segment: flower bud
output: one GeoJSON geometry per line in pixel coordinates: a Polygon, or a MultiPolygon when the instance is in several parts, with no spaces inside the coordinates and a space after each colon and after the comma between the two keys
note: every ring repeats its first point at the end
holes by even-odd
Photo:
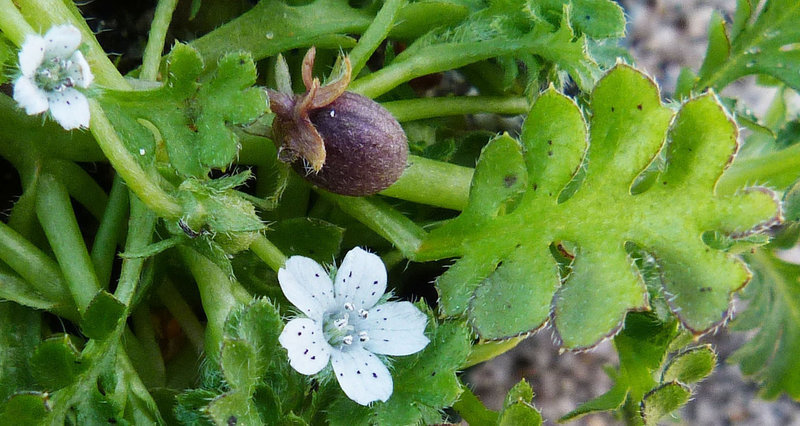
{"type": "Polygon", "coordinates": [[[320,86],[319,80],[310,76],[316,52],[311,48],[304,59],[302,73],[307,92],[301,96],[268,90],[272,110],[276,115],[273,125],[273,139],[278,147],[280,160],[293,164],[293,168],[311,182],[329,191],[343,195],[362,196],[374,194],[388,187],[398,179],[405,169],[408,152],[407,138],[398,122],[387,110],[369,98],[345,91],[350,79],[350,63],[348,57],[343,60],[343,76],[325,86],[320,86]]]}

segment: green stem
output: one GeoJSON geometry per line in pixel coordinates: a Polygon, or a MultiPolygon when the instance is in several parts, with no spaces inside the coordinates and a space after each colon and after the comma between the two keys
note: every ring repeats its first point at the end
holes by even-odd
{"type": "Polygon", "coordinates": [[[15,5],[11,0],[0,0],[0,9],[3,13],[0,13],[0,27],[5,37],[18,46],[21,46],[26,36],[35,32],[31,26],[25,19],[15,5]]]}
{"type": "Polygon", "coordinates": [[[166,375],[164,362],[158,345],[153,327],[153,323],[148,305],[146,303],[142,303],[133,311],[132,316],[133,328],[137,339],[140,343],[146,359],[146,377],[149,387],[164,386],[166,382],[166,375]]]}
{"type": "Polygon", "coordinates": [[[766,185],[783,190],[800,177],[800,144],[796,144],[784,149],[767,154],[735,161],[729,170],[724,173],[717,186],[717,192],[722,195],[731,194],[748,185],[766,185]]]}
{"type": "Polygon", "coordinates": [[[102,219],[108,200],[108,196],[100,185],[81,167],[71,161],[55,159],[48,159],[46,162],[46,172],[54,177],[65,186],[71,197],[77,201],[91,213],[98,221],[102,219]]]}
{"type": "Polygon", "coordinates": [[[37,215],[58,262],[79,312],[83,314],[94,296],[100,290],[100,286],[75,216],[67,190],[60,182],[50,175],[44,174],[40,179],[37,195],[37,215]]]}
{"type": "Polygon", "coordinates": [[[199,289],[203,307],[208,319],[205,340],[205,351],[208,358],[212,362],[216,363],[224,336],[224,325],[227,318],[232,309],[239,304],[248,303],[252,296],[236,281],[231,280],[226,273],[209,260],[191,249],[183,246],[177,246],[184,261],[189,268],[197,283],[199,289]]]}
{"type": "Polygon", "coordinates": [[[157,183],[153,182],[126,148],[116,132],[112,124],[105,115],[101,106],[95,100],[90,100],[90,109],[91,113],[90,128],[98,144],[115,169],[124,179],[133,192],[160,216],[169,219],[176,219],[181,216],[182,210],[176,199],[164,191],[157,183]]]}
{"type": "Polygon", "coordinates": [[[282,252],[263,235],[259,234],[255,241],[250,246],[250,250],[266,263],[268,266],[276,272],[283,266],[287,258],[282,252]]]}
{"type": "Polygon", "coordinates": [[[380,193],[384,195],[418,203],[457,210],[461,210],[467,205],[470,185],[474,169],[415,156],[409,156],[408,165],[402,176],[391,186],[380,193]]]}
{"type": "Polygon", "coordinates": [[[154,15],[147,43],[143,56],[143,62],[140,74],[140,79],[148,81],[155,81],[157,77],[161,58],[164,47],[167,31],[174,11],[177,4],[177,0],[159,0],[154,15]]]}
{"type": "Polygon", "coordinates": [[[123,232],[129,208],[127,188],[119,175],[115,175],[107,205],[95,237],[91,251],[91,256],[99,281],[104,289],[108,288],[111,275],[111,269],[115,256],[117,246],[123,232]]]}
{"type": "Polygon", "coordinates": [[[382,7],[370,25],[363,34],[359,40],[358,44],[350,51],[349,55],[352,67],[352,75],[357,76],[366,63],[369,58],[387,36],[392,28],[399,11],[402,8],[407,4],[407,0],[387,0],[382,7]]]}
{"type": "Polygon", "coordinates": [[[204,344],[204,328],[193,312],[191,308],[167,277],[158,287],[156,291],[160,301],[166,306],[170,313],[177,321],[199,355],[203,352],[204,344]]]}
{"type": "Polygon", "coordinates": [[[394,244],[408,258],[413,260],[421,244],[426,232],[409,219],[377,197],[364,198],[341,196],[318,190],[320,195],[336,203],[340,209],[351,216],[394,244]]]}
{"type": "MultiPolygon", "coordinates": [[[[138,251],[150,244],[157,219],[154,213],[149,210],[135,195],[129,194],[130,213],[129,217],[127,237],[125,245],[125,251],[132,252],[138,251]]],[[[127,258],[123,260],[119,281],[114,296],[127,306],[130,306],[135,291],[140,282],[145,258],[127,258]]]]}
{"type": "Polygon", "coordinates": [[[0,222],[0,259],[10,267],[38,291],[51,301],[63,303],[71,298],[68,293],[66,284],[56,262],[55,262],[27,240],[1,221],[0,222]]]}
{"type": "Polygon", "coordinates": [[[455,97],[421,98],[381,103],[399,122],[404,122],[437,117],[483,113],[490,113],[508,115],[526,114],[529,109],[528,100],[523,97],[468,96],[455,97]]]}

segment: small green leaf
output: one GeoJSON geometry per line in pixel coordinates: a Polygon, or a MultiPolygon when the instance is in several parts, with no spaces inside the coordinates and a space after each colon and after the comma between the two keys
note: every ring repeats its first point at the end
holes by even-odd
{"type": "Polygon", "coordinates": [[[9,80],[9,76],[12,75],[9,71],[11,62],[15,57],[16,50],[8,39],[4,35],[0,35],[0,84],[4,84],[9,80]]]}
{"type": "MultiPolygon", "coordinates": [[[[10,302],[0,302],[0,355],[0,401],[4,401],[13,394],[23,389],[33,389],[35,381],[35,369],[27,367],[30,355],[41,341],[42,327],[42,318],[41,312],[10,302]]],[[[6,285],[0,274],[0,288],[6,285]]]]}
{"type": "Polygon", "coordinates": [[[675,381],[686,384],[694,383],[701,380],[711,374],[716,364],[717,358],[716,354],[709,344],[698,347],[690,348],[673,356],[667,365],[662,376],[662,382],[668,382],[675,381]]]}
{"type": "Polygon", "coordinates": [[[250,123],[265,112],[267,107],[266,95],[262,90],[252,87],[256,78],[255,64],[249,54],[235,51],[222,57],[215,72],[209,77],[202,76],[204,65],[197,51],[192,47],[182,44],[176,44],[167,59],[166,80],[163,87],[157,90],[125,92],[105,91],[99,100],[131,152],[143,161],[152,162],[155,158],[154,134],[149,129],[154,128],[163,140],[170,163],[181,175],[203,177],[213,168],[226,168],[236,156],[239,146],[237,136],[226,126],[250,123]]]}
{"type": "Polygon", "coordinates": [[[709,24],[709,42],[704,61],[699,72],[700,75],[705,75],[716,69],[721,67],[729,58],[731,48],[731,44],[726,32],[725,25],[725,21],[717,11],[712,13],[709,24]]]}
{"type": "Polygon", "coordinates": [[[86,310],[80,324],[82,332],[88,337],[94,339],[102,339],[112,332],[123,318],[126,311],[126,306],[112,295],[104,290],[100,290],[93,298],[86,310]]]}
{"type": "Polygon", "coordinates": [[[45,389],[52,392],[67,386],[73,382],[76,375],[83,371],[84,367],[80,358],[80,352],[73,342],[73,338],[67,334],[49,338],[40,344],[30,358],[30,364],[38,383],[45,389]]]}
{"type": "Polygon", "coordinates": [[[654,389],[645,396],[642,402],[641,410],[641,414],[645,424],[649,424],[656,425],[659,420],[677,409],[683,405],[689,400],[691,393],[690,389],[686,386],[675,382],[671,382],[660,386],[654,389]]]}
{"type": "Polygon", "coordinates": [[[783,199],[783,210],[786,220],[791,221],[800,221],[800,180],[797,180],[785,193],[783,199]]]}
{"type": "Polygon", "coordinates": [[[509,390],[504,402],[503,409],[500,414],[497,424],[501,426],[528,425],[534,426],[541,425],[542,421],[541,414],[530,404],[534,394],[529,384],[523,379],[509,390]]]}
{"type": "Polygon", "coordinates": [[[322,264],[327,264],[337,257],[340,251],[344,230],[340,227],[320,219],[308,217],[302,217],[282,220],[270,225],[270,229],[266,233],[267,238],[288,256],[297,255],[308,257],[322,264]]]}
{"type": "Polygon", "coordinates": [[[609,391],[593,399],[582,404],[572,411],[560,418],[558,422],[568,422],[579,418],[585,415],[597,412],[618,410],[624,404],[628,394],[628,387],[620,384],[615,384],[609,391]]]}
{"type": "Polygon", "coordinates": [[[0,423],[5,424],[38,424],[45,417],[51,409],[48,396],[44,393],[34,392],[25,392],[14,395],[3,404],[0,413],[0,423]]]}
{"type": "Polygon", "coordinates": [[[252,387],[260,374],[258,361],[255,348],[246,341],[239,339],[224,339],[222,345],[220,359],[221,368],[227,382],[232,388],[246,390],[252,387]]]}

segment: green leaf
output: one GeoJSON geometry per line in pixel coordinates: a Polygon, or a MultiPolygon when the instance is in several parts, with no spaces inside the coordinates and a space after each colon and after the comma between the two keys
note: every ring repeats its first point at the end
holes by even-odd
{"type": "Polygon", "coordinates": [[[682,383],[690,384],[701,380],[711,374],[716,364],[717,360],[716,354],[709,344],[698,347],[694,347],[674,355],[667,365],[662,376],[662,382],[678,381],[682,383]]]}
{"type": "Polygon", "coordinates": [[[750,74],[764,74],[775,78],[796,89],[800,89],[800,75],[796,71],[800,66],[800,27],[796,24],[800,19],[800,4],[794,0],[768,0],[763,3],[763,7],[754,8],[750,0],[739,0],[733,24],[730,29],[730,38],[726,35],[724,21],[717,13],[712,16],[709,32],[709,47],[705,61],[699,73],[698,90],[712,87],[720,90],[733,81],[750,74]]]}
{"type": "Polygon", "coordinates": [[[245,124],[253,121],[266,111],[267,105],[265,92],[252,86],[256,78],[255,64],[249,54],[238,52],[230,53],[221,58],[216,71],[210,76],[202,76],[204,64],[196,50],[186,45],[176,44],[167,59],[166,80],[160,89],[145,91],[106,91],[99,99],[104,109],[132,153],[142,161],[151,162],[157,158],[153,130],[162,138],[170,163],[181,175],[203,177],[213,168],[225,168],[234,160],[239,148],[238,137],[226,126],[245,124]]]}
{"type": "MultiPolygon", "coordinates": [[[[558,21],[550,22],[530,12],[527,2],[520,0],[501,0],[489,2],[486,8],[472,14],[457,26],[437,28],[419,38],[395,58],[391,64],[376,72],[354,81],[349,88],[368,97],[375,97],[384,93],[400,83],[424,75],[461,67],[490,58],[502,58],[506,66],[517,66],[517,62],[508,58],[513,58],[527,65],[530,70],[538,70],[542,67],[535,64],[541,59],[567,72],[583,90],[589,90],[601,72],[595,61],[588,55],[586,35],[576,36],[570,24],[569,17],[562,13],[558,21]],[[386,87],[385,74],[402,75],[402,81],[389,81],[390,87],[386,87]]],[[[539,78],[536,72],[528,76],[531,83],[539,78]]]]}
{"type": "Polygon", "coordinates": [[[559,419],[559,422],[566,422],[574,420],[591,413],[606,411],[612,411],[620,409],[625,402],[628,395],[628,387],[624,385],[619,385],[615,384],[609,391],[591,400],[584,403],[559,419]]]}
{"type": "Polygon", "coordinates": [[[786,221],[800,221],[800,180],[797,180],[785,193],[783,199],[783,210],[786,221]]]}
{"type": "Polygon", "coordinates": [[[9,65],[11,65],[12,61],[15,57],[16,50],[13,45],[4,35],[0,35],[0,84],[4,84],[8,81],[11,74],[9,65]]]}
{"type": "Polygon", "coordinates": [[[94,339],[103,339],[116,328],[119,322],[123,319],[126,312],[126,306],[112,295],[104,290],[99,290],[88,306],[84,314],[80,324],[82,332],[88,337],[94,339]]]}
{"type": "Polygon", "coordinates": [[[671,382],[654,389],[644,397],[642,403],[641,414],[645,424],[650,424],[655,425],[662,418],[686,403],[689,400],[691,393],[690,389],[686,386],[676,382],[671,382]]]}
{"type": "Polygon", "coordinates": [[[50,406],[47,394],[36,392],[25,392],[16,394],[7,400],[0,411],[0,423],[5,424],[39,424],[41,420],[45,417],[50,410],[50,406]]]}
{"type": "Polygon", "coordinates": [[[701,236],[708,230],[731,236],[745,235],[780,216],[773,192],[763,189],[742,191],[730,196],[715,195],[715,184],[737,149],[736,126],[712,93],[685,102],[675,117],[661,102],[655,83],[633,68],[619,64],[600,81],[591,95],[589,124],[573,101],[551,89],[539,96],[524,125],[520,144],[506,135],[497,138],[484,149],[473,178],[468,205],[459,217],[430,232],[420,247],[418,260],[462,257],[436,281],[443,315],[466,315],[482,339],[501,339],[523,334],[541,327],[553,312],[554,324],[565,348],[573,349],[590,347],[619,329],[627,311],[649,308],[646,286],[625,247],[632,242],[654,258],[661,276],[661,292],[672,311],[686,327],[699,334],[715,327],[727,319],[731,294],[749,281],[749,272],[738,258],[705,245],[701,236]],[[667,161],[655,184],[631,194],[631,185],[663,148],[667,161]],[[549,246],[562,241],[572,244],[575,258],[569,276],[561,276],[549,246]],[[565,200],[558,197],[582,166],[587,171],[579,187],[565,200]]]}
{"type": "MultiPolygon", "coordinates": [[[[31,389],[34,382],[34,375],[35,369],[28,368],[28,361],[30,354],[41,340],[41,313],[8,301],[0,303],[0,356],[0,401],[4,401],[14,393],[24,389],[31,389]]],[[[6,285],[0,275],[0,288],[6,285]]]]}
{"type": "Polygon", "coordinates": [[[569,17],[572,27],[592,38],[616,38],[623,37],[625,33],[625,19],[622,7],[614,1],[606,0],[545,0],[534,2],[531,6],[534,13],[538,14],[552,23],[557,24],[560,19],[565,6],[569,4],[569,17]]]}
{"type": "Polygon", "coordinates": [[[30,364],[38,383],[45,389],[51,392],[67,386],[73,382],[76,375],[84,370],[80,356],[80,352],[73,342],[73,338],[67,334],[49,338],[40,344],[30,358],[30,364]]]}
{"type": "Polygon", "coordinates": [[[749,301],[747,309],[738,315],[731,325],[731,329],[737,331],[759,330],[757,334],[728,359],[733,363],[738,363],[743,374],[760,383],[762,396],[769,399],[777,398],[783,392],[794,398],[800,398],[800,359],[797,355],[800,351],[800,266],[787,263],[777,258],[767,249],[762,249],[745,257],[754,275],[753,281],[742,293],[742,298],[749,301]]]}
{"type": "Polygon", "coordinates": [[[266,233],[266,237],[282,251],[286,256],[298,255],[308,257],[322,264],[327,264],[337,257],[340,251],[344,230],[343,228],[320,219],[308,217],[301,217],[282,220],[270,225],[270,229],[266,233]]]}

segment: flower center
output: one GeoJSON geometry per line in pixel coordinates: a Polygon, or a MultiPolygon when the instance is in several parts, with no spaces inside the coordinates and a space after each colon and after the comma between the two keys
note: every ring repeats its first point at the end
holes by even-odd
{"type": "MultiPolygon", "coordinates": [[[[365,342],[370,339],[366,331],[357,329],[356,324],[351,321],[351,314],[355,309],[352,303],[347,302],[343,305],[343,309],[326,314],[323,324],[323,329],[324,335],[330,345],[336,348],[341,348],[351,345],[356,339],[361,342],[365,342]]],[[[357,314],[360,318],[365,319],[369,312],[361,308],[357,314]]]]}
{"type": "Polygon", "coordinates": [[[59,92],[74,86],[74,82],[70,76],[70,70],[73,66],[72,60],[67,59],[63,59],[56,57],[43,62],[36,71],[34,78],[37,86],[46,91],[50,92],[55,91],[59,92]]]}

